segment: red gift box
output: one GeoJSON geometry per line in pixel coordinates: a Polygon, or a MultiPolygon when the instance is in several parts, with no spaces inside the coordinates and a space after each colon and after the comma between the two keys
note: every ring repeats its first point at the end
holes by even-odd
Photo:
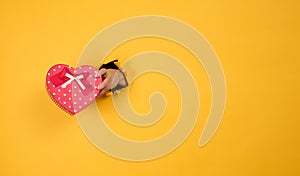
{"type": "Polygon", "coordinates": [[[49,95],[56,104],[61,108],[70,114],[73,115],[85,109],[88,105],[94,101],[100,91],[97,87],[102,81],[101,77],[94,77],[98,71],[98,69],[92,66],[84,65],[79,67],[75,69],[67,65],[63,64],[58,64],[51,67],[47,73],[46,79],[46,83],[47,91],[49,95]]]}

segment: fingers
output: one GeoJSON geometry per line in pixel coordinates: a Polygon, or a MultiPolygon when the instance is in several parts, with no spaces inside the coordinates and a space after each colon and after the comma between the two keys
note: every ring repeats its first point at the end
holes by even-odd
{"type": "Polygon", "coordinates": [[[107,79],[103,79],[105,80],[101,83],[100,84],[98,87],[98,89],[101,89],[99,90],[106,88],[104,87],[108,87],[111,80],[109,79],[111,78],[105,78],[107,79]]]}
{"type": "Polygon", "coordinates": [[[99,96],[101,96],[111,89],[111,83],[110,85],[111,81],[111,80],[107,78],[98,86],[98,89],[102,90],[100,91],[99,96]]]}
{"type": "Polygon", "coordinates": [[[102,89],[99,94],[99,96],[105,95],[104,94],[108,91],[110,90],[106,87],[107,88],[102,89]]]}
{"type": "Polygon", "coordinates": [[[99,96],[101,96],[111,89],[111,80],[112,82],[111,77],[106,77],[102,83],[98,86],[98,89],[101,90],[99,94],[99,96]]]}
{"type": "Polygon", "coordinates": [[[117,71],[114,69],[102,69],[98,71],[98,73],[94,76],[96,77],[100,77],[100,76],[104,79],[102,83],[99,84],[97,88],[100,90],[99,96],[101,96],[114,87],[118,84],[118,78],[117,71]]]}
{"type": "Polygon", "coordinates": [[[100,77],[101,75],[101,77],[105,75],[107,72],[108,71],[104,68],[100,69],[96,74],[95,77],[100,77]]]}

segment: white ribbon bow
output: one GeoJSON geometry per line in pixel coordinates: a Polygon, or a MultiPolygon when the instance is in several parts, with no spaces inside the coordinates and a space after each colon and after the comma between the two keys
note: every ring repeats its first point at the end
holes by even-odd
{"type": "Polygon", "coordinates": [[[80,75],[76,77],[74,77],[68,73],[66,73],[65,76],[69,78],[71,78],[60,87],[65,88],[66,88],[66,87],[69,83],[70,85],[72,81],[76,80],[77,84],[78,83],[82,90],[85,90],[86,88],[80,80],[81,79],[85,77],[82,75],[80,75]]]}

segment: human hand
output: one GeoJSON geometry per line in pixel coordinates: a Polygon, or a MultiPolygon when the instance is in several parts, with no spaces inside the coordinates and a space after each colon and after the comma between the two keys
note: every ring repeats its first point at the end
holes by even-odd
{"type": "Polygon", "coordinates": [[[96,77],[100,77],[101,76],[103,81],[102,82],[97,88],[100,89],[99,97],[100,96],[101,96],[111,89],[117,86],[119,82],[118,70],[114,69],[109,69],[101,68],[96,75],[96,77]]]}

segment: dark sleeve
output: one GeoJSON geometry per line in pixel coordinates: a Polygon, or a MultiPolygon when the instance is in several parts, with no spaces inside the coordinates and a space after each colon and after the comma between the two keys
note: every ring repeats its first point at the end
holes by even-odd
{"type": "Polygon", "coordinates": [[[99,70],[103,68],[108,69],[119,69],[119,67],[114,63],[117,62],[118,62],[118,60],[114,60],[112,61],[102,65],[99,69],[99,70]]]}
{"type": "Polygon", "coordinates": [[[114,60],[112,61],[111,61],[107,63],[102,65],[99,69],[99,70],[103,68],[108,69],[115,69],[120,71],[123,76],[124,81],[125,79],[126,84],[124,85],[119,84],[115,87],[109,90],[112,92],[117,91],[115,90],[119,90],[128,86],[128,83],[125,75],[123,71],[122,72],[116,64],[114,63],[119,61],[118,60],[114,60]]]}

